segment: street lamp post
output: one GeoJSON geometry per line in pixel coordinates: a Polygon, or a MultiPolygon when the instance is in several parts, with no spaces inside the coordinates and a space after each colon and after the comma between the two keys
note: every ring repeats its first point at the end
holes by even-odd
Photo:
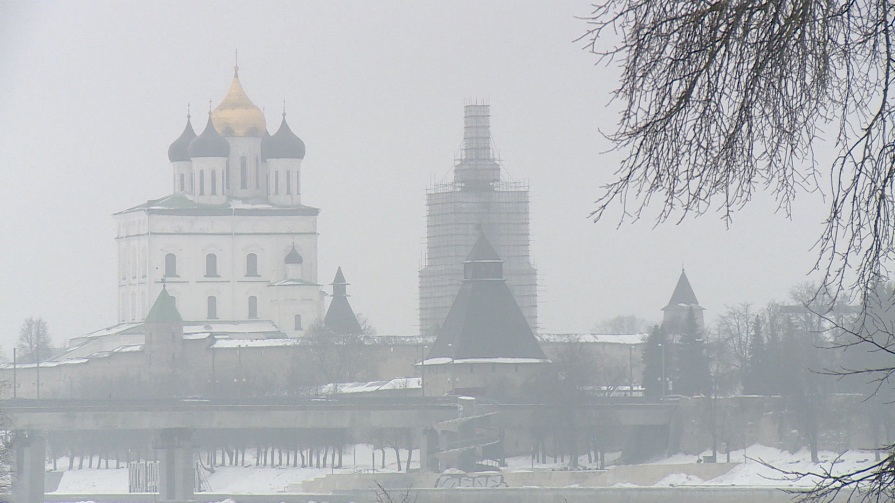
{"type": "Polygon", "coordinates": [[[448,346],[451,357],[451,371],[450,384],[451,392],[453,393],[455,389],[455,361],[454,354],[452,346],[452,343],[448,343],[448,346]]]}
{"type": "Polygon", "coordinates": [[[666,373],[666,367],[665,346],[662,342],[657,344],[661,350],[661,383],[662,387],[661,394],[661,398],[665,398],[667,388],[666,373]]]}

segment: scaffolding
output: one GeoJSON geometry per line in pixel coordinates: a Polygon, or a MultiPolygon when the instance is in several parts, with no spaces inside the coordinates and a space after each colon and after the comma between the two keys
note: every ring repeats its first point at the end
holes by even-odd
{"type": "Polygon", "coordinates": [[[510,289],[533,331],[537,331],[537,273],[531,263],[529,240],[529,193],[527,184],[518,182],[505,182],[500,180],[500,165],[493,157],[491,146],[489,105],[475,104],[465,106],[464,141],[461,158],[455,164],[453,182],[436,184],[427,190],[427,241],[425,264],[420,273],[420,330],[423,335],[432,335],[440,328],[462,283],[463,273],[463,262],[481,233],[485,234],[504,262],[504,276],[510,289]]]}

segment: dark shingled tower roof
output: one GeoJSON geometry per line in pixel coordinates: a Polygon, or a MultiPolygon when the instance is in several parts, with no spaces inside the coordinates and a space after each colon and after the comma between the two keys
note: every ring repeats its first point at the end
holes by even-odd
{"type": "Polygon", "coordinates": [[[691,286],[683,268],[681,274],[675,289],[667,306],[663,310],[682,305],[691,306],[698,306],[699,303],[691,286]]]}
{"type": "Polygon", "coordinates": [[[159,323],[182,322],[183,320],[179,312],[176,307],[174,298],[167,292],[166,288],[163,288],[147,315],[145,319],[145,323],[159,323]]]}
{"type": "Polygon", "coordinates": [[[525,318],[503,278],[501,260],[485,236],[481,234],[464,263],[464,281],[427,358],[477,359],[506,358],[518,358],[547,360],[525,318]]]}
{"type": "Polygon", "coordinates": [[[355,314],[348,301],[347,288],[348,283],[346,282],[340,267],[339,267],[332,284],[333,288],[333,297],[329,307],[324,318],[324,325],[331,330],[337,335],[354,335],[361,334],[362,330],[355,314]]]}

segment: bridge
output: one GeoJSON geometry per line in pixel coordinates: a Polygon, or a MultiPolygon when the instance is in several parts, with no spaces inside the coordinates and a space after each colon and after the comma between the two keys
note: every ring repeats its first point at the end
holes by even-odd
{"type": "MultiPolygon", "coordinates": [[[[13,491],[14,500],[25,503],[43,502],[47,432],[139,430],[153,433],[153,448],[158,449],[160,465],[160,501],[184,501],[192,498],[193,492],[195,433],[204,431],[333,429],[357,431],[374,428],[410,429],[422,437],[471,413],[457,405],[465,400],[457,397],[341,397],[246,400],[227,402],[199,399],[166,400],[0,400],[7,430],[14,431],[13,442],[16,454],[16,476],[13,491]]],[[[592,424],[608,420],[627,426],[668,426],[677,407],[674,402],[649,403],[639,399],[594,400],[576,407],[581,419],[592,424]]],[[[543,404],[493,404],[487,404],[493,425],[502,428],[522,428],[529,426],[539,411],[549,410],[551,406],[543,404]]],[[[429,459],[428,442],[421,442],[420,461],[429,459]]]]}

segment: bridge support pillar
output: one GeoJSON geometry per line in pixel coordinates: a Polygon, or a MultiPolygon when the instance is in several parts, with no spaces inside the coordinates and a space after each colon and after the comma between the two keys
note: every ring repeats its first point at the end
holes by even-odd
{"type": "Polygon", "coordinates": [[[12,491],[13,501],[17,503],[43,503],[44,499],[46,463],[46,436],[42,431],[15,431],[14,436],[16,471],[13,475],[13,484],[12,491]]]}
{"type": "Polygon", "coordinates": [[[421,431],[420,440],[420,451],[419,458],[421,471],[440,472],[438,460],[436,454],[438,451],[439,440],[437,431],[431,428],[426,428],[421,431]]]}
{"type": "Polygon", "coordinates": [[[196,479],[192,440],[192,430],[186,428],[163,429],[157,432],[154,442],[154,448],[160,451],[158,455],[159,461],[159,500],[169,502],[184,502],[193,500],[195,483],[196,479]]]}

